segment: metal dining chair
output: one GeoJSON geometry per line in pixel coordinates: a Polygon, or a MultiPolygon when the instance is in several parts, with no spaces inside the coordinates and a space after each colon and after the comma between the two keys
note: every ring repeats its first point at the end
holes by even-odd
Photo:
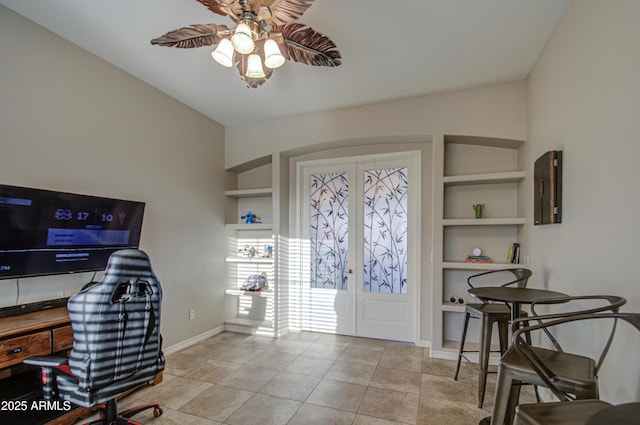
{"type": "MultiPolygon", "coordinates": [[[[465,307],[465,318],[459,350],[454,380],[458,378],[462,358],[470,362],[469,358],[464,354],[470,352],[478,352],[479,359],[478,364],[479,377],[478,388],[478,407],[482,408],[485,394],[490,352],[496,352],[491,350],[491,344],[493,325],[497,322],[500,348],[499,352],[502,356],[508,347],[510,314],[510,309],[508,305],[503,303],[467,303],[465,307]],[[481,320],[480,342],[478,350],[465,350],[465,344],[470,318],[481,320]]],[[[496,286],[509,286],[526,287],[529,277],[533,274],[530,270],[523,268],[513,268],[487,271],[470,276],[467,280],[468,287],[473,288],[480,284],[496,286]]],[[[521,312],[522,316],[526,316],[526,312],[521,312]]]]}
{"type": "Polygon", "coordinates": [[[535,301],[531,306],[531,314],[528,318],[518,319],[512,324],[513,328],[512,344],[502,357],[499,364],[496,391],[491,421],[492,425],[512,424],[522,384],[530,384],[559,391],[556,395],[563,394],[572,399],[598,399],[597,377],[614,336],[617,320],[613,322],[611,330],[598,360],[576,353],[565,352],[558,341],[547,328],[597,315],[605,316],[606,312],[617,313],[626,302],[623,297],[604,295],[565,296],[552,301],[563,304],[565,311],[555,314],[537,315],[535,301]],[[532,345],[529,341],[542,332],[549,340],[551,348],[532,345]],[[571,306],[566,303],[590,304],[588,303],[604,303],[595,307],[585,308],[570,311],[571,306]],[[525,320],[538,324],[520,327],[520,323],[525,320]]]}
{"type": "MultiPolygon", "coordinates": [[[[524,404],[516,407],[514,425],[586,425],[590,418],[601,410],[611,406],[609,403],[597,399],[583,400],[574,400],[574,396],[561,386],[558,377],[560,372],[551,365],[544,361],[544,357],[539,355],[539,352],[522,338],[522,332],[534,331],[538,329],[548,330],[550,328],[572,322],[599,320],[612,320],[614,331],[618,321],[623,321],[633,326],[636,330],[640,332],[640,313],[603,313],[572,316],[524,328],[514,335],[515,350],[522,356],[545,384],[560,401],[550,403],[524,404]]],[[[607,342],[601,360],[605,357],[612,341],[611,337],[607,342]]]]}

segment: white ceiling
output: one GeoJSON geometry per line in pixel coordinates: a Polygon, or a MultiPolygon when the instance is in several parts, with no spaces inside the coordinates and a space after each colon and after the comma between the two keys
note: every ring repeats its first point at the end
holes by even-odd
{"type": "Polygon", "coordinates": [[[521,79],[526,78],[570,0],[316,0],[301,18],[301,22],[330,37],[342,53],[343,63],[337,68],[314,67],[288,61],[262,86],[256,89],[247,88],[235,68],[224,68],[211,59],[210,48],[181,49],[152,46],[150,40],[171,30],[197,23],[233,24],[230,18],[214,14],[194,0],[0,0],[1,4],[111,63],[224,125],[234,125],[291,115],[358,105],[521,79]]]}

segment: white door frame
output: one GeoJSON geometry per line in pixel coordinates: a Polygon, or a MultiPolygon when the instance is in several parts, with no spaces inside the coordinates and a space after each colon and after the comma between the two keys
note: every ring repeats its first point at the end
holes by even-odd
{"type": "MultiPolygon", "coordinates": [[[[302,236],[304,233],[302,227],[304,222],[302,201],[304,190],[304,168],[326,166],[329,172],[333,168],[361,163],[387,162],[394,160],[405,161],[413,177],[410,186],[409,207],[413,230],[409,232],[408,249],[413,252],[413,264],[409,265],[408,279],[413,280],[413,293],[407,294],[409,298],[411,320],[413,321],[411,342],[415,343],[419,342],[421,318],[420,310],[421,290],[420,274],[421,248],[421,211],[420,207],[422,194],[421,185],[421,151],[406,151],[386,154],[365,155],[308,161],[301,161],[296,164],[295,217],[295,233],[292,238],[291,260],[293,273],[291,282],[293,298],[292,303],[297,305],[300,310],[298,327],[303,330],[304,326],[303,290],[309,278],[309,271],[304,268],[309,264],[303,261],[303,257],[308,254],[308,245],[306,249],[302,236]]],[[[358,272],[349,276],[349,287],[361,291],[362,282],[360,281],[362,274],[358,272]]],[[[357,261],[362,261],[362,253],[356,249],[357,261]]],[[[346,308],[354,308],[353,313],[358,314],[358,306],[347,305],[346,308]]],[[[354,316],[354,327],[356,322],[354,316]]]]}

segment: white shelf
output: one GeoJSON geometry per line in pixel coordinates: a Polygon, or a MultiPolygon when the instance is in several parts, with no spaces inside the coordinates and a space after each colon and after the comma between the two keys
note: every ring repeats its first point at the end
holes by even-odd
{"type": "Polygon", "coordinates": [[[433,299],[434,326],[432,330],[431,353],[434,357],[456,359],[459,342],[449,336],[458,324],[462,325],[466,304],[450,303],[446,294],[461,293],[467,289],[463,282],[463,276],[484,271],[519,268],[526,265],[506,263],[507,253],[498,254],[510,244],[520,240],[520,230],[526,223],[527,219],[518,202],[527,174],[518,160],[519,150],[525,141],[520,140],[466,135],[444,135],[442,143],[434,138],[435,190],[434,222],[435,226],[434,236],[433,299]],[[472,263],[464,261],[467,253],[475,246],[480,246],[484,252],[497,254],[491,263],[472,263]],[[488,217],[475,219],[470,206],[483,201],[489,206],[488,217]]]}
{"type": "Polygon", "coordinates": [[[272,188],[255,188],[253,189],[247,189],[229,190],[225,191],[225,195],[228,196],[238,198],[265,197],[272,196],[273,191],[272,188]]]}
{"type": "Polygon", "coordinates": [[[480,146],[493,147],[509,149],[518,149],[525,142],[522,140],[509,139],[468,135],[444,135],[445,143],[473,145],[480,146]]]}
{"type": "Polygon", "coordinates": [[[246,224],[241,223],[237,224],[225,224],[225,228],[233,230],[269,230],[273,229],[273,224],[268,223],[252,224],[246,224]]]}
{"type": "Polygon", "coordinates": [[[504,172],[480,174],[460,175],[443,177],[443,182],[445,186],[483,184],[500,183],[507,183],[516,182],[524,180],[526,173],[523,171],[515,171],[511,172],[504,172]]]}
{"type": "Polygon", "coordinates": [[[251,296],[258,297],[269,298],[273,296],[273,291],[268,289],[259,291],[246,291],[239,289],[227,289],[224,294],[235,296],[251,296]]]}
{"type": "Polygon", "coordinates": [[[449,303],[444,303],[440,306],[442,311],[451,312],[464,313],[465,311],[465,304],[456,304],[448,302],[449,303]]]}
{"type": "Polygon", "coordinates": [[[226,236],[225,279],[227,283],[225,287],[225,330],[237,332],[275,336],[277,308],[274,290],[277,284],[276,258],[277,246],[274,233],[277,229],[277,216],[273,197],[277,190],[272,187],[273,183],[272,155],[228,170],[235,174],[235,179],[224,193],[229,207],[226,212],[226,236]],[[268,274],[270,287],[259,291],[245,291],[241,289],[247,275],[262,273],[268,274]],[[248,224],[240,217],[248,211],[257,212],[259,223],[248,224]],[[247,246],[257,248],[256,256],[250,257],[241,255],[247,246]],[[272,257],[262,257],[263,249],[268,245],[272,248],[272,257]]]}
{"type": "Polygon", "coordinates": [[[477,270],[494,270],[516,268],[524,267],[525,265],[521,264],[505,263],[482,263],[460,262],[442,262],[442,269],[477,270]]]}
{"type": "Polygon", "coordinates": [[[253,257],[230,256],[229,256],[224,260],[228,263],[246,263],[269,264],[273,264],[274,261],[273,258],[253,257]]]}
{"type": "Polygon", "coordinates": [[[473,218],[469,219],[443,219],[443,226],[497,226],[520,225],[525,225],[525,217],[515,217],[513,218],[483,218],[477,219],[473,218]]]}

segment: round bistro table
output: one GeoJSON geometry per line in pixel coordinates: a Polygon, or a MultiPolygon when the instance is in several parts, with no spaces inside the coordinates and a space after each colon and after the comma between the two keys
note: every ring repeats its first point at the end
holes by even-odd
{"type": "Polygon", "coordinates": [[[522,304],[530,304],[535,301],[543,304],[547,299],[550,303],[555,302],[559,303],[565,301],[559,301],[554,299],[568,296],[567,294],[559,292],[542,289],[529,288],[505,287],[499,286],[497,287],[478,287],[469,289],[468,293],[480,299],[484,300],[505,302],[509,305],[511,313],[511,320],[512,322],[519,317],[520,310],[522,304]]]}

